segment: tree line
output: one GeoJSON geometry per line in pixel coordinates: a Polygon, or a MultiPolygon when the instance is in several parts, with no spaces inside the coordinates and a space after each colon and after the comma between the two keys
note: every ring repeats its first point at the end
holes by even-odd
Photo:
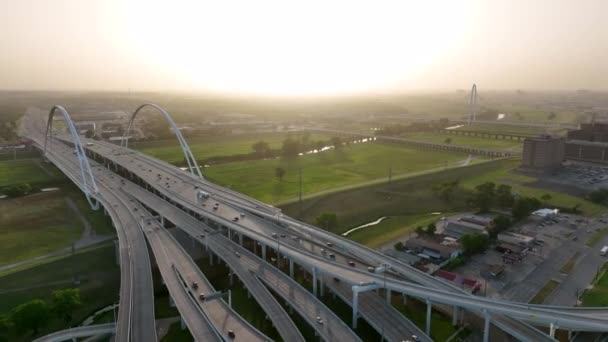
{"type": "Polygon", "coordinates": [[[80,290],[77,287],[52,291],[50,303],[40,299],[34,299],[19,305],[11,310],[8,314],[0,315],[0,341],[8,341],[9,332],[13,331],[18,335],[23,335],[29,333],[33,336],[37,335],[39,331],[50,323],[54,317],[59,317],[67,327],[71,325],[74,311],[81,306],[80,290]]]}

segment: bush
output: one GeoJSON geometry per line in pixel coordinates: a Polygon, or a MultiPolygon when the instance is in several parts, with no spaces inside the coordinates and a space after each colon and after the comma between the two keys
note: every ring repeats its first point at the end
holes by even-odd
{"type": "Polygon", "coordinates": [[[601,204],[606,202],[608,199],[608,189],[604,188],[600,188],[591,192],[588,196],[589,198],[592,202],[601,204]]]}
{"type": "Polygon", "coordinates": [[[488,236],[484,234],[474,233],[476,234],[466,234],[461,237],[460,241],[463,247],[464,254],[471,255],[476,254],[482,252],[488,248],[489,242],[488,236]]]}
{"type": "Polygon", "coordinates": [[[13,197],[11,198],[23,196],[31,192],[32,189],[29,183],[23,183],[21,184],[20,184],[8,186],[2,189],[2,192],[9,197],[13,197]]]}

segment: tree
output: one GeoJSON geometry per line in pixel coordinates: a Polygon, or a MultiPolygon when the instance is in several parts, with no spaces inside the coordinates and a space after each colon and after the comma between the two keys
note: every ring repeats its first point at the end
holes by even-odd
{"type": "Polygon", "coordinates": [[[452,139],[453,138],[449,137],[445,139],[444,142],[446,144],[450,144],[452,143],[452,139]]]}
{"type": "Polygon", "coordinates": [[[595,190],[588,194],[590,200],[595,203],[603,203],[607,201],[608,199],[608,189],[602,188],[595,190]]]}
{"type": "Polygon", "coordinates": [[[512,216],[517,220],[521,220],[527,217],[535,210],[539,209],[542,204],[537,198],[531,197],[521,197],[516,200],[513,206],[512,211],[512,216]]]}
{"type": "Polygon", "coordinates": [[[315,220],[316,225],[327,230],[331,230],[337,227],[338,222],[337,219],[337,215],[333,212],[322,212],[315,220]]]}
{"type": "Polygon", "coordinates": [[[492,206],[494,202],[495,198],[495,183],[491,182],[487,182],[476,186],[476,190],[472,197],[469,199],[469,203],[474,206],[479,208],[480,212],[485,212],[489,210],[492,206]]]}
{"type": "Polygon", "coordinates": [[[341,148],[343,143],[342,139],[338,136],[335,136],[331,138],[331,144],[335,147],[333,148],[337,149],[341,148]]]}
{"type": "Polygon", "coordinates": [[[282,153],[283,157],[289,158],[293,158],[297,157],[300,150],[300,142],[291,138],[292,137],[289,137],[283,141],[282,149],[282,153]]]}
{"type": "Polygon", "coordinates": [[[270,147],[268,143],[264,141],[258,141],[252,145],[252,148],[255,154],[261,157],[266,157],[270,155],[270,151],[271,151],[270,147]]]}
{"type": "Polygon", "coordinates": [[[279,180],[279,182],[281,182],[286,172],[284,168],[279,167],[275,169],[275,175],[279,180]]]}
{"type": "Polygon", "coordinates": [[[491,234],[494,238],[498,233],[504,231],[510,227],[512,223],[510,218],[504,215],[499,215],[493,219],[492,224],[491,234]]]}
{"type": "Polygon", "coordinates": [[[94,134],[94,131],[90,129],[85,132],[85,137],[89,139],[92,138],[93,138],[94,134]]]}
{"type": "Polygon", "coordinates": [[[29,183],[23,183],[19,184],[13,185],[3,188],[2,192],[9,197],[13,197],[11,198],[22,196],[28,194],[32,189],[29,183]]]}
{"type": "Polygon", "coordinates": [[[53,291],[52,296],[52,311],[54,312],[59,316],[63,317],[65,323],[69,324],[72,318],[72,313],[77,307],[81,305],[80,290],[76,288],[66,289],[53,291]]]}
{"type": "Polygon", "coordinates": [[[511,186],[504,184],[500,184],[496,189],[496,200],[498,205],[502,207],[510,207],[513,205],[514,199],[511,186]]]}
{"type": "Polygon", "coordinates": [[[26,332],[31,330],[34,336],[38,333],[38,329],[47,324],[50,318],[50,311],[48,305],[42,299],[34,299],[34,300],[24,303],[18,306],[12,311],[11,318],[16,328],[20,332],[26,332]]]}
{"type": "Polygon", "coordinates": [[[436,224],[434,223],[429,223],[427,227],[426,228],[425,233],[429,235],[434,235],[436,231],[436,224]]]}
{"type": "Polygon", "coordinates": [[[448,182],[441,183],[434,186],[433,187],[433,191],[437,197],[444,201],[449,202],[452,200],[454,193],[458,186],[459,183],[456,179],[456,181],[448,182]]]}
{"type": "Polygon", "coordinates": [[[466,234],[461,237],[460,241],[463,247],[463,252],[468,255],[471,255],[479,253],[487,249],[489,242],[488,236],[485,234],[473,233],[475,234],[466,234]]]}
{"type": "Polygon", "coordinates": [[[146,124],[146,130],[152,135],[158,138],[167,138],[171,136],[171,130],[168,124],[164,117],[156,116],[152,116],[146,124]]]}
{"type": "Polygon", "coordinates": [[[403,242],[400,241],[394,244],[394,249],[400,251],[401,249],[402,251],[404,247],[403,242]]]}
{"type": "Polygon", "coordinates": [[[552,198],[552,196],[550,194],[546,193],[541,196],[541,200],[545,203],[548,203],[552,198]]]}
{"type": "Polygon", "coordinates": [[[415,230],[416,233],[420,236],[425,234],[425,230],[423,226],[417,226],[415,230]]]}

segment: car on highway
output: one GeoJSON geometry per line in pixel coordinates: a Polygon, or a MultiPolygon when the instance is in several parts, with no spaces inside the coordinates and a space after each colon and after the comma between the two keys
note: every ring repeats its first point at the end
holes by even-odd
{"type": "Polygon", "coordinates": [[[316,319],[317,323],[321,325],[324,323],[323,319],[319,316],[317,316],[316,319]]]}
{"type": "Polygon", "coordinates": [[[238,222],[239,221],[239,217],[237,217],[239,216],[235,217],[231,220],[234,222],[238,222]]]}
{"type": "Polygon", "coordinates": [[[247,215],[243,212],[241,212],[240,215],[241,218],[243,218],[247,215]]]}
{"type": "Polygon", "coordinates": [[[348,265],[352,267],[355,267],[356,266],[355,262],[351,261],[348,261],[348,265]]]}
{"type": "Polygon", "coordinates": [[[277,233],[273,233],[271,234],[273,238],[277,238],[278,234],[277,233]]]}
{"type": "Polygon", "coordinates": [[[206,297],[204,293],[200,293],[199,295],[199,299],[202,301],[204,301],[206,297]]]}
{"type": "Polygon", "coordinates": [[[368,271],[372,273],[375,273],[375,268],[371,266],[369,268],[368,266],[368,271]]]}
{"type": "Polygon", "coordinates": [[[195,281],[192,282],[192,287],[193,289],[197,289],[198,287],[198,283],[195,281]]]}
{"type": "Polygon", "coordinates": [[[329,247],[333,247],[333,243],[329,242],[326,242],[326,245],[329,247]]]}
{"type": "Polygon", "coordinates": [[[331,253],[330,255],[329,253],[329,258],[334,259],[335,259],[335,254],[331,253]]]}
{"type": "Polygon", "coordinates": [[[419,337],[417,335],[413,335],[412,334],[411,339],[416,342],[421,341],[419,337]]]}
{"type": "Polygon", "coordinates": [[[280,234],[281,239],[282,238],[285,238],[287,236],[284,234],[280,234]]]}
{"type": "Polygon", "coordinates": [[[236,336],[234,331],[232,330],[228,330],[228,337],[232,339],[234,339],[236,336]]]}
{"type": "Polygon", "coordinates": [[[241,256],[239,252],[235,252],[235,256],[239,258],[241,257],[239,256],[241,256]]]}

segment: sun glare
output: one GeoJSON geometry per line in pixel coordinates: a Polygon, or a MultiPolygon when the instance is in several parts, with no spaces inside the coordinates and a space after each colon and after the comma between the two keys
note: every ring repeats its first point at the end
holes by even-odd
{"type": "Polygon", "coordinates": [[[353,92],[386,88],[419,75],[441,54],[446,54],[461,36],[466,18],[458,6],[448,1],[438,4],[433,1],[248,1],[182,1],[160,2],[130,2],[129,28],[130,40],[136,42],[135,51],[142,60],[180,80],[186,87],[234,92],[279,95],[287,95],[353,92]]]}

